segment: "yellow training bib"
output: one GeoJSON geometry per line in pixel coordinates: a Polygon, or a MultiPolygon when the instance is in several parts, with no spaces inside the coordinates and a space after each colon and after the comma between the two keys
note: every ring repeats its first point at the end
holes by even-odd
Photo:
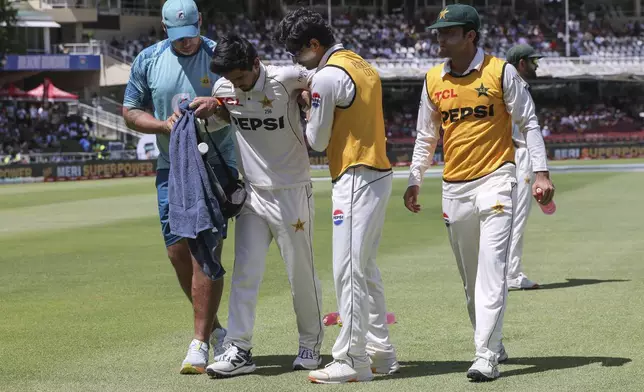
{"type": "Polygon", "coordinates": [[[382,101],[382,91],[381,82],[378,72],[367,62],[357,54],[348,50],[339,50],[331,55],[326,66],[340,68],[350,76],[356,87],[355,98],[348,107],[336,107],[334,114],[334,119],[330,141],[327,150],[331,178],[335,181],[349,168],[359,166],[365,166],[375,170],[387,171],[392,169],[386,153],[386,141],[382,101]]]}
{"type": "Polygon", "coordinates": [[[432,68],[426,75],[427,90],[430,100],[441,113],[442,127],[444,132],[443,139],[444,158],[445,164],[443,178],[446,182],[465,182],[475,180],[492,173],[505,163],[514,162],[514,146],[512,140],[512,121],[504,103],[502,83],[505,61],[486,54],[480,71],[475,70],[462,77],[446,74],[442,78],[443,64],[432,68]]]}

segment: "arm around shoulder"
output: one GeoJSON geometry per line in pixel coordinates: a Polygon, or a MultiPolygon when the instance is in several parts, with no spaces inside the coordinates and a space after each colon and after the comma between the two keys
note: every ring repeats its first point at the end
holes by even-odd
{"type": "Polygon", "coordinates": [[[325,68],[315,74],[311,88],[311,107],[306,132],[307,138],[312,149],[319,151],[324,151],[327,147],[330,140],[336,106],[338,106],[339,84],[343,82],[338,78],[331,68],[325,68]]]}

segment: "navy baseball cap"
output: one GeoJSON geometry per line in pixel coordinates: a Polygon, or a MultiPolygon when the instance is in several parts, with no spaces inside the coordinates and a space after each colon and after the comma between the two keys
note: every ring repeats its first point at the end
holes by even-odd
{"type": "Polygon", "coordinates": [[[162,16],[164,25],[166,26],[168,37],[171,41],[175,41],[185,38],[193,38],[200,35],[199,26],[199,12],[197,6],[193,0],[169,0],[164,3],[162,10],[162,16]]]}

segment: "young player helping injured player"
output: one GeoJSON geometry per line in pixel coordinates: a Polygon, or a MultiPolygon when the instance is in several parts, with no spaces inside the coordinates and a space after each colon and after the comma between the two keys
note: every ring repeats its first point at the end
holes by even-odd
{"type": "Polygon", "coordinates": [[[410,171],[409,186],[404,196],[405,206],[414,213],[419,212],[418,196],[424,173],[431,163],[442,126],[445,165],[443,173],[443,217],[446,223],[449,237],[466,293],[468,311],[473,328],[476,352],[474,361],[466,376],[475,381],[492,380],[500,376],[497,363],[508,358],[502,343],[502,327],[507,295],[506,277],[516,195],[516,175],[512,137],[512,126],[515,122],[525,137],[536,175],[532,193],[536,197],[538,187],[542,190],[541,204],[547,204],[555,193],[547,169],[545,148],[533,103],[525,82],[518,75],[515,68],[502,60],[486,54],[477,46],[480,23],[479,15],[473,7],[461,4],[446,6],[430,29],[438,29],[439,55],[450,60],[433,68],[427,73],[419,110],[416,141],[410,171]]]}
{"type": "MultiPolygon", "coordinates": [[[[515,124],[513,130],[513,139],[515,143],[516,150],[515,154],[517,183],[517,196],[513,228],[513,234],[507,271],[508,289],[539,289],[539,284],[527,278],[522,269],[523,243],[524,235],[532,204],[532,191],[531,186],[534,179],[533,167],[524,137],[515,124]]],[[[538,67],[537,62],[541,57],[531,46],[523,44],[512,47],[507,53],[506,58],[509,63],[513,65],[524,80],[533,80],[537,78],[536,71],[538,67]]]]}
{"type": "Polygon", "coordinates": [[[223,76],[214,86],[212,95],[225,105],[236,131],[239,167],[247,185],[248,199],[235,225],[235,257],[229,304],[228,333],[224,342],[227,351],[206,369],[209,374],[218,378],[250,373],[256,368],[251,356],[252,340],[258,294],[265,267],[267,251],[271,242],[275,240],[286,265],[299,332],[299,352],[293,364],[295,370],[316,369],[321,364],[320,349],[323,337],[323,326],[321,318],[321,289],[313,264],[313,231],[314,209],[309,157],[300,120],[300,109],[297,101],[301,90],[308,88],[310,73],[302,67],[290,66],[284,67],[266,66],[260,62],[256,50],[249,41],[235,35],[222,38],[215,49],[211,64],[211,70],[223,76]]]}
{"type": "Polygon", "coordinates": [[[308,373],[310,381],[320,383],[338,383],[372,380],[374,371],[381,373],[392,373],[399,369],[394,348],[389,339],[383,284],[375,259],[385,217],[386,207],[392,190],[392,169],[386,154],[381,82],[376,70],[359,56],[337,44],[330,28],[320,14],[303,9],[289,13],[281,22],[277,32],[277,40],[292,53],[294,60],[309,69],[317,69],[311,88],[311,108],[306,133],[312,148],[320,152],[326,149],[333,185],[332,191],[333,215],[333,271],[339,311],[343,324],[332,351],[334,361],[322,369],[308,373]]]}

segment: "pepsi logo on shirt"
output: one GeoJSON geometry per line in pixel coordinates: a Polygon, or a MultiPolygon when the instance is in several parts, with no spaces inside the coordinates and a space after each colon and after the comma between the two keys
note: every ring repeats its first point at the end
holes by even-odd
{"type": "Polygon", "coordinates": [[[338,209],[334,211],[332,216],[333,224],[337,226],[341,225],[343,223],[344,219],[344,215],[343,211],[338,209]]]}
{"type": "Polygon", "coordinates": [[[242,130],[249,131],[255,131],[259,129],[270,131],[281,130],[285,128],[285,123],[284,116],[277,118],[266,118],[262,119],[258,118],[246,118],[231,116],[231,118],[236,125],[242,130]]]}
{"type": "Polygon", "coordinates": [[[311,106],[315,108],[318,108],[320,105],[321,101],[321,97],[318,92],[313,92],[311,96],[311,106]]]}

